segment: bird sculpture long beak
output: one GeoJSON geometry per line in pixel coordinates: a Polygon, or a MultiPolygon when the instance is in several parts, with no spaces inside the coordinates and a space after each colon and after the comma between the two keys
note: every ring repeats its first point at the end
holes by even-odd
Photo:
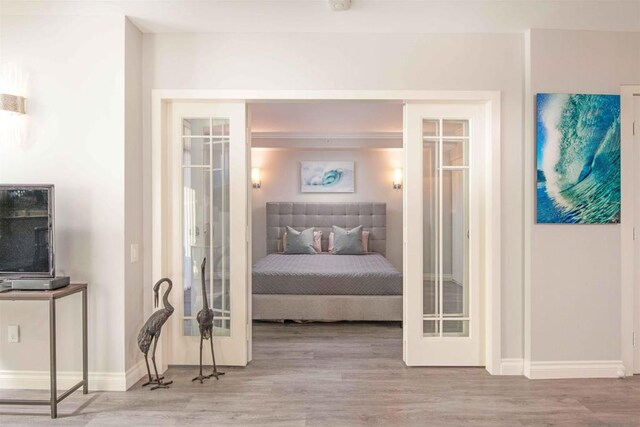
{"type": "Polygon", "coordinates": [[[158,291],[155,291],[154,300],[154,307],[157,308],[159,303],[159,295],[158,291]]]}

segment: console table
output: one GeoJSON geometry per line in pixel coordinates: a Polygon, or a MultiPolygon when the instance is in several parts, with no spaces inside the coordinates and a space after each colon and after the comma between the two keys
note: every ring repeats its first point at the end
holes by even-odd
{"type": "Polygon", "coordinates": [[[88,358],[87,331],[87,284],[71,284],[66,287],[50,291],[20,291],[16,290],[0,293],[0,301],[48,301],[49,310],[50,350],[50,400],[32,400],[10,399],[0,399],[0,404],[23,405],[50,405],[51,414],[51,418],[57,418],[57,404],[63,400],[81,387],[83,388],[83,394],[88,394],[88,367],[87,362],[88,358]],[[57,396],[57,380],[56,376],[57,372],[56,361],[56,300],[81,292],[82,294],[82,337],[83,369],[82,380],[59,396],[57,396]]]}

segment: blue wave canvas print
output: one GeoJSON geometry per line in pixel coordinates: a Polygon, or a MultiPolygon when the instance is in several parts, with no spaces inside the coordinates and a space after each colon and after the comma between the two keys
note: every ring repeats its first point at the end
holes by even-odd
{"type": "Polygon", "coordinates": [[[303,161],[301,164],[301,192],[354,192],[354,162],[344,161],[303,161]]]}
{"type": "Polygon", "coordinates": [[[620,138],[620,96],[614,95],[559,94],[537,94],[537,144],[537,223],[607,224],[620,222],[621,199],[620,138]]]}

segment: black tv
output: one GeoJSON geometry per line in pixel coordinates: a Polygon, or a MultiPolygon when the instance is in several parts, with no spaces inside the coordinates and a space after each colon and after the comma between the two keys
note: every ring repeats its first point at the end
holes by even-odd
{"type": "Polygon", "coordinates": [[[38,278],[55,277],[54,250],[54,185],[0,185],[0,277],[11,278],[38,278]]]}

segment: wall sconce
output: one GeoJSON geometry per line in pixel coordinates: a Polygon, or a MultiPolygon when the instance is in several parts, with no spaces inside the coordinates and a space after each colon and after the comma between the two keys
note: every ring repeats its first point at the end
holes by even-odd
{"type": "Polygon", "coordinates": [[[12,114],[25,114],[26,112],[25,105],[27,100],[23,97],[14,95],[6,94],[0,94],[0,112],[12,114]]]}
{"type": "Polygon", "coordinates": [[[256,189],[262,188],[261,187],[261,186],[260,168],[252,168],[251,171],[251,175],[252,187],[256,189]]]}
{"type": "Polygon", "coordinates": [[[403,176],[403,172],[401,168],[396,168],[395,170],[394,168],[393,181],[393,188],[396,189],[401,189],[402,187],[403,176]]]}

